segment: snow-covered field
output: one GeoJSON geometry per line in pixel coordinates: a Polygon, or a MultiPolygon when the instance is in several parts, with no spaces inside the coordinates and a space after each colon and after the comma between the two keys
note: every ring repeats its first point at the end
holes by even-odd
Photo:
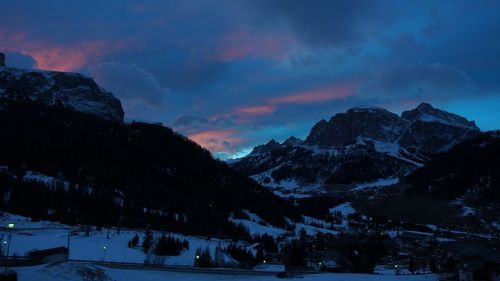
{"type": "MultiPolygon", "coordinates": [[[[192,281],[201,280],[205,281],[228,280],[262,281],[283,280],[271,275],[265,276],[218,274],[182,273],[156,270],[116,269],[73,262],[60,264],[17,268],[20,281],[37,281],[41,280],[48,281],[88,280],[117,281],[139,280],[158,281],[176,280],[185,281],[192,281]]],[[[438,277],[434,275],[409,275],[399,276],[360,274],[340,274],[315,274],[298,276],[297,280],[308,281],[402,281],[437,281],[438,277]]]]}
{"type": "MultiPolygon", "coordinates": [[[[87,260],[143,263],[148,256],[138,248],[129,248],[128,243],[137,233],[141,242],[144,236],[144,230],[120,229],[110,229],[108,238],[108,230],[104,228],[98,231],[94,227],[87,237],[85,231],[74,232],[69,238],[70,259],[79,260],[87,260]]],[[[11,238],[9,255],[22,256],[33,250],[39,250],[68,245],[68,236],[70,227],[61,223],[43,221],[33,222],[29,218],[5,213],[0,218],[0,225],[5,226],[13,222],[15,226],[11,238]]],[[[298,237],[301,230],[305,230],[308,235],[314,235],[319,232],[337,235],[338,231],[332,229],[333,225],[324,221],[304,216],[304,223],[296,223],[295,233],[291,233],[283,229],[272,226],[255,214],[246,211],[248,219],[229,218],[235,223],[240,223],[247,227],[251,234],[268,234],[275,237],[285,234],[298,237]]],[[[204,249],[209,248],[212,255],[215,255],[217,247],[226,248],[232,241],[212,238],[189,236],[173,233],[165,233],[181,240],[188,240],[190,249],[185,250],[178,256],[165,256],[160,258],[161,262],[155,257],[150,257],[150,261],[171,265],[184,265],[189,266],[193,265],[197,249],[204,249]]],[[[336,207],[342,212],[352,213],[354,209],[347,203],[336,207]]],[[[0,240],[5,242],[8,238],[8,231],[0,231],[0,240]]],[[[233,263],[234,259],[224,254],[223,260],[228,263],[233,263]]],[[[244,245],[243,241],[238,243],[253,251],[250,245],[244,245]]],[[[153,236],[158,237],[163,233],[153,231],[153,236]]],[[[0,250],[5,252],[5,248],[0,250]]]]}
{"type": "MultiPolygon", "coordinates": [[[[70,259],[105,261],[110,261],[143,263],[147,256],[138,248],[128,248],[128,241],[137,233],[142,241],[144,234],[144,230],[120,230],[119,234],[116,229],[110,230],[109,239],[107,237],[107,228],[100,231],[91,231],[89,237],[82,233],[70,236],[70,259]]],[[[55,247],[66,246],[68,241],[68,233],[67,226],[62,224],[51,222],[33,222],[28,218],[8,214],[4,214],[0,219],[0,225],[5,226],[9,223],[15,223],[15,229],[12,233],[10,251],[10,255],[23,256],[30,251],[37,249],[40,250],[55,247]]],[[[208,247],[214,256],[217,246],[226,247],[230,242],[225,240],[213,239],[215,238],[208,239],[200,237],[187,236],[176,234],[166,233],[180,239],[186,239],[189,243],[189,249],[184,251],[178,256],[168,256],[162,257],[164,264],[175,265],[193,265],[196,251],[199,248],[204,249],[208,247]]],[[[0,236],[3,241],[7,240],[8,233],[4,232],[0,232],[0,236]]],[[[224,256],[225,261],[229,262],[233,261],[230,257],[224,256]]],[[[159,232],[152,232],[155,237],[162,234],[159,232]]]]}

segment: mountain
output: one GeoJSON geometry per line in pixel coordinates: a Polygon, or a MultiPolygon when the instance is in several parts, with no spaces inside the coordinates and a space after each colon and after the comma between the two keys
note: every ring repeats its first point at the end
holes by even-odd
{"type": "Polygon", "coordinates": [[[120,101],[111,94],[96,84],[94,80],[81,74],[50,71],[31,70],[7,67],[0,66],[0,98],[6,98],[16,100],[28,100],[47,105],[61,104],[74,110],[95,115],[102,118],[119,122],[123,121],[124,113],[120,101]]]}
{"type": "Polygon", "coordinates": [[[411,184],[410,193],[416,193],[424,196],[445,199],[465,201],[469,204],[486,206],[490,203],[500,203],[500,131],[490,131],[479,135],[471,139],[457,145],[445,153],[436,154],[432,156],[425,166],[417,170],[406,178],[406,181],[411,184]]]}
{"type": "Polygon", "coordinates": [[[276,226],[286,226],[285,216],[293,219],[299,217],[289,204],[252,180],[235,171],[222,161],[215,160],[209,152],[190,140],[161,125],[138,123],[125,124],[121,122],[122,114],[121,108],[111,94],[105,92],[90,79],[77,74],[29,71],[0,68],[2,91],[0,99],[0,210],[40,219],[51,219],[73,224],[111,225],[137,227],[149,226],[185,233],[226,236],[246,232],[228,220],[228,218],[249,211],[276,226]]]}
{"type": "Polygon", "coordinates": [[[406,175],[422,165],[430,154],[447,151],[455,145],[480,133],[479,129],[474,123],[460,116],[438,109],[427,103],[422,103],[414,109],[403,112],[400,116],[380,107],[355,107],[334,116],[328,121],[322,120],[315,124],[304,141],[292,137],[280,144],[273,140],[266,144],[255,147],[249,155],[231,162],[233,167],[263,184],[289,193],[294,190],[301,192],[314,190],[319,191],[334,189],[340,186],[351,186],[357,183],[372,182],[380,179],[395,178],[406,175]]]}

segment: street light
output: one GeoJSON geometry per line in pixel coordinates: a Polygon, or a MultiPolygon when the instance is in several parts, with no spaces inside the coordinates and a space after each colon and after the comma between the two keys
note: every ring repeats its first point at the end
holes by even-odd
{"type": "Polygon", "coordinates": [[[8,240],[7,249],[7,253],[6,255],[8,258],[9,254],[10,247],[11,241],[11,236],[12,230],[14,227],[15,226],[14,223],[9,223],[8,225],[9,233],[8,240]]]}
{"type": "MultiPolygon", "coordinates": [[[[11,240],[11,236],[12,230],[14,227],[14,223],[9,223],[8,225],[9,233],[7,245],[7,252],[6,256],[8,259],[9,255],[11,240]]],[[[7,267],[8,261],[5,266],[5,273],[7,273],[7,267]]],[[[5,243],[7,241],[4,241],[4,245],[5,243]]]]}
{"type": "Polygon", "coordinates": [[[103,261],[105,261],[107,247],[105,246],[103,246],[103,261]]]}

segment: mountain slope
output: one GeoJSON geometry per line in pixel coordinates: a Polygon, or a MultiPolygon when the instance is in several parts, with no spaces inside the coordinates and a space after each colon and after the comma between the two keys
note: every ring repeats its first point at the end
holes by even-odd
{"type": "Polygon", "coordinates": [[[500,133],[496,131],[483,133],[476,137],[457,145],[447,152],[435,155],[427,162],[425,166],[417,170],[407,177],[407,181],[412,184],[411,193],[417,193],[421,195],[453,200],[459,198],[469,201],[468,203],[484,205],[489,202],[500,203],[500,133]]]}
{"type": "Polygon", "coordinates": [[[351,185],[356,183],[369,182],[384,178],[392,178],[404,176],[421,166],[430,154],[447,150],[457,143],[475,136],[480,132],[476,125],[462,117],[433,107],[429,104],[422,103],[415,109],[403,112],[401,116],[377,107],[355,107],[334,116],[328,121],[322,120],[313,126],[310,133],[304,141],[294,138],[290,138],[281,144],[273,140],[265,145],[258,146],[247,156],[230,163],[236,169],[265,185],[290,192],[294,190],[298,192],[336,188],[340,185],[351,185]]]}
{"type": "Polygon", "coordinates": [[[8,67],[0,67],[0,98],[6,98],[16,100],[27,100],[47,105],[61,104],[80,112],[93,114],[102,118],[115,121],[123,122],[124,112],[121,106],[121,102],[110,93],[98,86],[94,80],[77,73],[72,73],[21,69],[8,67]]]}
{"type": "Polygon", "coordinates": [[[103,90],[91,79],[78,74],[21,70],[3,67],[0,72],[0,181],[0,209],[40,219],[53,219],[68,223],[76,223],[106,225],[144,226],[148,225],[182,232],[212,235],[233,235],[244,232],[227,219],[233,215],[242,214],[243,209],[253,212],[272,224],[283,227],[286,223],[285,216],[293,219],[298,217],[289,204],[255,182],[233,170],[223,162],[214,159],[210,153],[199,145],[163,126],[141,123],[123,124],[123,112],[118,100],[103,90]]]}

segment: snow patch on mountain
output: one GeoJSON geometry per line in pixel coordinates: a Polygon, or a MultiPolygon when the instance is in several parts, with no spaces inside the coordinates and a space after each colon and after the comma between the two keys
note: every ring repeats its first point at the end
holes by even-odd
{"type": "Polygon", "coordinates": [[[415,109],[403,112],[401,116],[378,107],[355,107],[334,116],[328,121],[322,120],[315,124],[305,141],[292,137],[282,143],[272,140],[266,144],[257,146],[248,156],[231,161],[231,166],[260,183],[275,190],[305,194],[322,190],[326,192],[329,184],[359,184],[374,182],[380,179],[393,179],[407,175],[422,166],[432,153],[447,151],[456,144],[475,136],[480,132],[475,123],[457,115],[433,107],[429,104],[422,103],[415,109]]]}
{"type": "Polygon", "coordinates": [[[376,181],[372,182],[366,183],[357,184],[351,191],[359,191],[372,188],[376,188],[388,186],[397,184],[398,182],[399,184],[399,178],[388,178],[386,179],[380,179],[376,181]]]}
{"type": "Polygon", "coordinates": [[[111,94],[98,85],[94,80],[81,74],[64,72],[24,69],[8,67],[0,68],[0,98],[16,100],[28,100],[50,106],[60,104],[77,111],[94,115],[109,120],[123,122],[124,113],[120,101],[111,94]]]}
{"type": "Polygon", "coordinates": [[[259,235],[266,234],[270,235],[274,237],[280,236],[286,232],[284,229],[278,228],[271,225],[257,215],[247,210],[244,210],[245,214],[250,218],[248,219],[242,219],[236,218],[232,214],[229,219],[232,222],[236,224],[240,224],[246,227],[251,235],[259,235]]]}
{"type": "Polygon", "coordinates": [[[348,216],[348,215],[356,213],[356,211],[350,202],[346,202],[341,204],[329,209],[329,210],[331,214],[336,214],[334,213],[339,212],[344,216],[348,216]]]}

